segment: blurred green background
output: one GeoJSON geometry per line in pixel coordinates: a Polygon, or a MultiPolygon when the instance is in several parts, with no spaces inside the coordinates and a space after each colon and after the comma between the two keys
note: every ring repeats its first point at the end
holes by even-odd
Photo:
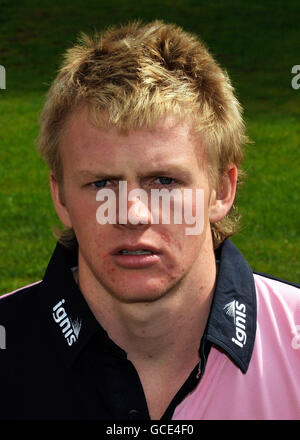
{"type": "Polygon", "coordinates": [[[53,225],[59,225],[49,194],[47,168],[36,152],[35,144],[39,128],[39,116],[47,90],[62,60],[62,52],[74,43],[80,31],[92,32],[112,24],[123,24],[138,17],[144,22],[157,19],[175,23],[200,36],[218,61],[228,72],[244,109],[248,136],[255,142],[247,147],[244,167],[248,177],[239,194],[238,203],[243,218],[241,230],[233,239],[253,268],[290,281],[300,282],[299,251],[300,247],[299,218],[300,194],[299,172],[300,144],[300,90],[294,90],[291,85],[293,65],[300,64],[300,0],[269,0],[249,2],[238,0],[217,1],[183,0],[122,1],[118,0],[44,0],[0,1],[0,64],[6,68],[6,89],[0,91],[0,294],[16,289],[26,284],[41,279],[55,245],[51,230],[53,225]]]}

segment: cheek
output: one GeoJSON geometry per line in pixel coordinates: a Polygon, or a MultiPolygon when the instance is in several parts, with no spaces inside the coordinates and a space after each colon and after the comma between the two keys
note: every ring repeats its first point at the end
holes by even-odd
{"type": "Polygon", "coordinates": [[[160,231],[160,236],[162,240],[167,246],[170,250],[175,250],[182,251],[183,246],[184,236],[182,229],[182,225],[174,225],[174,231],[170,231],[166,230],[160,231]]]}
{"type": "Polygon", "coordinates": [[[186,235],[185,232],[186,225],[173,225],[172,229],[160,231],[159,235],[169,252],[169,256],[166,260],[165,267],[171,278],[175,273],[175,276],[186,271],[186,268],[192,265],[194,261],[198,258],[204,238],[204,234],[194,236],[186,235]]]}
{"type": "Polygon", "coordinates": [[[194,189],[184,197],[183,211],[184,211],[183,215],[187,220],[188,225],[190,221],[197,219],[198,222],[205,221],[207,217],[208,212],[209,192],[206,187],[199,187],[194,189]]]}
{"type": "Polygon", "coordinates": [[[93,233],[89,240],[85,241],[86,247],[85,252],[87,258],[90,262],[91,266],[93,266],[98,277],[109,280],[114,283],[117,279],[116,274],[116,269],[113,263],[109,257],[108,253],[111,248],[111,233],[109,233],[103,225],[101,228],[101,232],[99,232],[99,224],[98,226],[98,230],[93,233]]]}
{"type": "Polygon", "coordinates": [[[96,204],[88,204],[84,203],[79,200],[75,200],[70,206],[69,211],[72,223],[74,230],[82,233],[82,234],[86,233],[90,235],[91,233],[96,234],[99,227],[96,217],[96,211],[97,207],[96,204]]]}
{"type": "Polygon", "coordinates": [[[109,261],[107,257],[106,258],[104,257],[102,261],[101,267],[99,270],[100,279],[101,278],[105,278],[109,281],[113,283],[115,283],[117,280],[116,269],[113,265],[112,262],[109,261]]]}
{"type": "Polygon", "coordinates": [[[171,238],[168,233],[164,233],[164,238],[166,242],[170,243],[175,252],[177,251],[177,259],[180,263],[180,266],[185,268],[193,264],[198,258],[206,238],[208,228],[210,228],[205,217],[204,219],[205,223],[202,232],[191,235],[187,234],[187,228],[195,230],[197,229],[195,225],[186,225],[188,224],[178,225],[180,226],[171,238]]]}

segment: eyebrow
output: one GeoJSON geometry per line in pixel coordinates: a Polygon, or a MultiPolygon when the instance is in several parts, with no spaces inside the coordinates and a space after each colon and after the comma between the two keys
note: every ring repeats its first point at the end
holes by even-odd
{"type": "Polygon", "coordinates": [[[92,172],[88,170],[78,170],[73,173],[73,174],[76,178],[77,176],[79,177],[91,179],[100,179],[98,180],[105,179],[112,179],[112,178],[121,180],[124,176],[120,175],[116,175],[105,172],[92,172]]]}
{"type": "MultiPolygon", "coordinates": [[[[172,165],[173,166],[150,170],[147,172],[138,174],[138,178],[144,178],[157,176],[174,175],[178,175],[184,178],[191,178],[191,172],[189,168],[185,167],[176,166],[172,165]]],[[[98,180],[107,179],[126,180],[126,176],[121,174],[117,175],[112,173],[104,172],[106,171],[93,172],[89,170],[78,170],[74,172],[74,175],[79,177],[91,179],[100,179],[98,180]]]]}

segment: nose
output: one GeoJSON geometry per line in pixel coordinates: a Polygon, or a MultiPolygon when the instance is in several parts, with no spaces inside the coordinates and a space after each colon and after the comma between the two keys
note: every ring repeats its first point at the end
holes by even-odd
{"type": "Polygon", "coordinates": [[[117,218],[117,224],[125,227],[131,229],[138,227],[149,225],[152,223],[152,218],[151,213],[148,207],[148,195],[146,191],[139,188],[137,188],[132,190],[128,193],[126,201],[124,199],[124,194],[120,194],[123,200],[119,200],[119,210],[117,218]]]}

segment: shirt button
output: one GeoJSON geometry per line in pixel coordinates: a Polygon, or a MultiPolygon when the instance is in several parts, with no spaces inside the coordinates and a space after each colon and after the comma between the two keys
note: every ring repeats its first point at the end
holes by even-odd
{"type": "Polygon", "coordinates": [[[139,418],[140,414],[141,413],[137,410],[133,409],[129,411],[128,414],[130,420],[135,420],[139,418]]]}

